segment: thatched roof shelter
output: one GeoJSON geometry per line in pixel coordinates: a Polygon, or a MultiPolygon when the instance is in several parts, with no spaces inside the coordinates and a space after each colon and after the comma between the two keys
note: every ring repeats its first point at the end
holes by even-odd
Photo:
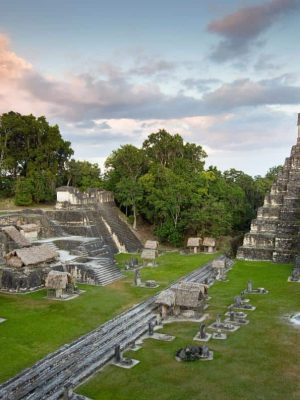
{"type": "Polygon", "coordinates": [[[20,247],[26,247],[31,245],[32,244],[13,226],[5,226],[7,227],[2,227],[2,231],[14,242],[20,247]]]}
{"type": "Polygon", "coordinates": [[[158,246],[159,243],[156,241],[147,240],[144,246],[145,249],[148,249],[157,250],[158,246]]]}
{"type": "Polygon", "coordinates": [[[199,237],[189,237],[187,243],[187,247],[200,247],[201,243],[202,243],[202,239],[199,237]]]}
{"type": "Polygon", "coordinates": [[[212,264],[212,268],[219,269],[224,269],[225,267],[225,260],[213,260],[212,264]]]}
{"type": "Polygon", "coordinates": [[[67,272],[57,271],[53,270],[51,271],[50,271],[45,281],[45,287],[48,289],[66,289],[67,284],[69,284],[73,282],[73,280],[71,274],[67,272]]]}
{"type": "Polygon", "coordinates": [[[173,286],[171,289],[175,294],[175,301],[176,305],[186,307],[198,307],[199,303],[203,297],[207,292],[207,285],[199,283],[191,282],[182,282],[173,286]]]}
{"type": "Polygon", "coordinates": [[[175,305],[181,307],[189,307],[193,308],[198,307],[203,297],[207,294],[207,290],[208,286],[200,283],[190,282],[182,282],[173,286],[169,289],[162,291],[158,296],[156,303],[166,305],[170,307],[175,305]]]}
{"type": "Polygon", "coordinates": [[[170,288],[159,293],[157,300],[154,302],[157,304],[161,304],[166,305],[170,307],[175,305],[175,293],[170,288]]]}
{"type": "Polygon", "coordinates": [[[216,240],[213,238],[209,237],[205,237],[203,241],[203,246],[208,247],[215,247],[216,245],[216,240]]]}
{"type": "Polygon", "coordinates": [[[141,258],[145,260],[155,260],[155,259],[157,256],[156,250],[148,249],[143,249],[141,254],[141,258]]]}
{"type": "Polygon", "coordinates": [[[44,243],[43,245],[37,246],[32,246],[28,248],[16,249],[5,255],[6,261],[9,266],[16,267],[20,267],[24,266],[35,265],[54,260],[58,255],[56,251],[44,243]]]}

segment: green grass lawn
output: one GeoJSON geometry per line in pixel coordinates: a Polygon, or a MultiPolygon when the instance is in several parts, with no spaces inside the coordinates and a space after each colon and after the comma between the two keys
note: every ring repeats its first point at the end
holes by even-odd
{"type": "MultiPolygon", "coordinates": [[[[106,287],[98,287],[86,285],[80,285],[81,289],[87,291],[78,298],[64,302],[45,299],[47,291],[43,290],[29,294],[0,294],[0,317],[8,319],[0,325],[0,382],[4,381],[32,364],[50,352],[54,351],[60,346],[73,340],[95,328],[115,315],[135,304],[152,295],[183,275],[204,264],[213,257],[205,254],[183,256],[176,253],[169,253],[159,258],[159,268],[144,268],[141,274],[143,279],[156,279],[162,286],[156,290],[132,287],[133,277],[133,272],[126,272],[125,278],[106,287]]],[[[129,255],[119,254],[117,258],[121,267],[129,255]]]]}
{"type": "Polygon", "coordinates": [[[178,363],[173,357],[177,349],[188,344],[197,343],[192,340],[198,329],[198,323],[177,323],[166,325],[162,331],[177,336],[173,342],[160,342],[149,339],[145,340],[143,348],[136,352],[127,352],[127,356],[138,359],[141,363],[129,371],[110,365],[78,389],[79,392],[95,400],[130,400],[134,399],[145,400],[181,400],[185,399],[200,400],[291,400],[300,398],[300,383],[299,379],[300,363],[300,329],[289,324],[287,316],[300,310],[300,284],[286,282],[291,269],[290,265],[278,265],[266,262],[248,262],[238,261],[229,274],[229,282],[217,283],[210,289],[211,300],[208,310],[212,321],[218,313],[224,313],[236,294],[245,288],[248,279],[253,279],[255,287],[267,287],[271,292],[266,295],[249,295],[252,304],[257,306],[257,310],[248,312],[249,324],[232,333],[226,341],[211,341],[207,343],[214,352],[214,360],[209,362],[178,363]]]}

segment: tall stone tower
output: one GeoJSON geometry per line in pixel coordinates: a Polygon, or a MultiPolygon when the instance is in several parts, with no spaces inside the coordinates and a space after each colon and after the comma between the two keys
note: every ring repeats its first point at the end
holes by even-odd
{"type": "Polygon", "coordinates": [[[298,115],[298,136],[296,145],[292,147],[290,157],[286,158],[284,165],[276,180],[273,184],[269,193],[265,197],[263,206],[258,209],[257,216],[252,222],[250,232],[245,235],[243,244],[239,249],[237,255],[237,259],[254,260],[267,260],[284,263],[293,261],[295,256],[299,250],[300,204],[300,112],[298,115]]]}

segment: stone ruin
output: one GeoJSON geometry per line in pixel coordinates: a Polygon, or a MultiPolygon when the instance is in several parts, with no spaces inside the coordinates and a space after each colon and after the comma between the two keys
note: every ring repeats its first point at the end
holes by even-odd
{"type": "Polygon", "coordinates": [[[24,291],[33,290],[44,285],[46,277],[51,269],[69,273],[79,282],[100,285],[106,285],[123,276],[115,264],[114,255],[119,252],[135,252],[141,249],[142,245],[115,204],[112,193],[101,190],[91,189],[84,194],[71,187],[57,188],[57,204],[55,209],[49,210],[32,209],[15,212],[10,212],[0,217],[0,290],[9,291],[24,291]],[[55,255],[51,259],[47,258],[30,263],[22,262],[22,257],[34,259],[33,255],[39,253],[46,248],[55,255]]]}
{"type": "Polygon", "coordinates": [[[276,262],[287,263],[292,262],[299,250],[299,229],[300,217],[299,212],[300,190],[300,114],[298,114],[298,136],[296,145],[292,146],[290,157],[286,158],[283,168],[279,173],[276,180],[273,184],[270,191],[265,197],[263,206],[258,209],[257,216],[252,222],[250,232],[245,235],[243,245],[238,249],[237,258],[247,260],[267,260],[276,262]]]}
{"type": "Polygon", "coordinates": [[[25,232],[19,225],[19,230],[14,225],[9,225],[0,227],[0,290],[18,291],[23,292],[30,289],[36,289],[42,286],[49,271],[51,263],[56,262],[59,253],[54,249],[46,244],[42,244],[34,246],[31,243],[21,232],[25,232]]]}
{"type": "Polygon", "coordinates": [[[62,299],[66,299],[71,298],[79,294],[79,290],[77,288],[75,284],[74,279],[70,273],[62,271],[51,270],[47,276],[45,282],[45,286],[47,290],[47,297],[49,298],[62,299]]]}
{"type": "Polygon", "coordinates": [[[213,268],[215,272],[215,276],[216,280],[221,280],[219,281],[226,280],[226,260],[224,259],[219,259],[217,260],[213,260],[212,264],[212,268],[213,268]]]}
{"type": "Polygon", "coordinates": [[[187,361],[206,360],[212,360],[213,358],[213,351],[209,350],[210,349],[206,346],[199,346],[189,345],[184,348],[180,348],[176,353],[175,357],[177,361],[187,361]]]}
{"type": "Polygon", "coordinates": [[[288,279],[289,282],[300,282],[300,257],[298,254],[295,259],[295,265],[294,265],[292,270],[291,275],[288,279]]]}

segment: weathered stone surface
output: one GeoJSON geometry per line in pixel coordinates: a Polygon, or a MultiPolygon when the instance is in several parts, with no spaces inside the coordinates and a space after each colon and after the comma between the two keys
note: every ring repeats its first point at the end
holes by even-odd
{"type": "MultiPolygon", "coordinates": [[[[298,137],[296,145],[292,147],[290,157],[286,158],[282,171],[278,175],[276,182],[272,186],[270,192],[265,197],[263,206],[258,209],[257,218],[252,221],[250,232],[245,235],[243,245],[239,249],[236,258],[250,260],[271,260],[275,262],[292,262],[296,254],[299,250],[300,204],[300,137],[298,137]]],[[[300,114],[298,114],[298,132],[300,132],[299,122],[300,120],[300,114]]]]}

